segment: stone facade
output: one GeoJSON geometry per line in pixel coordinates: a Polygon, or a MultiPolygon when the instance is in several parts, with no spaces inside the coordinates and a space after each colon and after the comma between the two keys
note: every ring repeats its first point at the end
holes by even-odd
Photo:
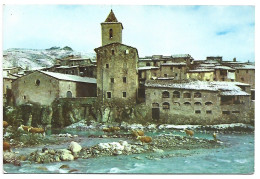
{"type": "Polygon", "coordinates": [[[250,111],[245,111],[244,108],[250,109],[251,103],[250,95],[238,87],[236,83],[232,84],[220,83],[197,82],[183,83],[173,83],[164,81],[155,80],[146,82],[145,96],[146,98],[146,105],[151,107],[150,113],[151,117],[158,121],[162,120],[166,120],[171,123],[189,123],[193,120],[193,123],[200,123],[201,121],[205,121],[205,123],[214,121],[215,120],[223,123],[228,118],[237,118],[237,122],[240,122],[238,118],[243,119],[248,117],[250,111]],[[228,91],[222,90],[224,87],[228,91]],[[220,119],[224,121],[219,121],[220,119]]]}
{"type": "MultiPolygon", "coordinates": [[[[60,98],[64,98],[69,97],[67,98],[84,97],[92,97],[96,96],[96,86],[95,79],[93,80],[94,82],[87,83],[86,81],[75,81],[64,78],[70,76],[76,77],[73,75],[68,75],[58,74],[58,76],[63,77],[63,79],[52,76],[53,74],[57,75],[57,73],[49,72],[37,71],[27,75],[23,76],[12,83],[13,92],[14,100],[15,105],[20,105],[28,102],[33,103],[37,103],[43,105],[50,105],[55,99],[60,98]]],[[[76,79],[81,78],[80,76],[76,79]]]]}

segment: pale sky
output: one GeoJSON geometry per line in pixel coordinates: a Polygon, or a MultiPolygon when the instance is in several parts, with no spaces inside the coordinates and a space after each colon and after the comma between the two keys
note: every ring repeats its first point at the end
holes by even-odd
{"type": "MultiPolygon", "coordinates": [[[[155,55],[189,54],[196,59],[204,59],[208,56],[223,56],[223,60],[232,60],[235,56],[238,61],[255,61],[255,48],[254,44],[255,38],[255,6],[188,6],[158,5],[154,6],[150,5],[141,6],[133,5],[129,6],[123,5],[113,5],[112,8],[119,22],[123,23],[123,44],[129,45],[138,49],[139,57],[155,55]]],[[[44,49],[54,46],[70,46],[76,51],[94,53],[94,48],[101,46],[101,27],[100,23],[104,22],[111,9],[111,5],[5,5],[3,9],[3,49],[14,48],[21,48],[44,49]]]]}

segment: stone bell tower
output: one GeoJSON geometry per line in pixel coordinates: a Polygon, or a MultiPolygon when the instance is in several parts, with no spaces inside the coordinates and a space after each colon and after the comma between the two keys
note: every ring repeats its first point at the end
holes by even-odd
{"type": "Polygon", "coordinates": [[[123,26],[121,22],[118,22],[112,9],[111,10],[108,16],[105,21],[106,22],[101,23],[102,42],[102,46],[112,43],[118,42],[116,43],[122,43],[122,34],[123,26]]]}

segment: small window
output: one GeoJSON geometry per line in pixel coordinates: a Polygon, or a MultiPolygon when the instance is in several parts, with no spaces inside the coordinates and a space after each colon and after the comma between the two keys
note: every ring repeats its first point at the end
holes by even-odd
{"type": "Polygon", "coordinates": [[[155,108],[159,108],[159,104],[157,103],[152,103],[152,107],[155,108]]]}
{"type": "Polygon", "coordinates": [[[123,92],[123,97],[126,98],[126,92],[123,92]]]}
{"type": "Polygon", "coordinates": [[[229,115],[230,113],[230,111],[222,111],[222,114],[229,115]]]}
{"type": "Polygon", "coordinates": [[[207,102],[204,104],[208,106],[214,104],[211,102],[207,102]]]}
{"type": "Polygon", "coordinates": [[[212,114],[212,111],[210,110],[206,110],[206,114],[212,114]]]}
{"type": "Polygon", "coordinates": [[[107,92],[107,98],[111,98],[111,92],[107,92]]]}
{"type": "Polygon", "coordinates": [[[201,111],[199,110],[195,110],[195,114],[201,114],[201,111]]]}
{"type": "Polygon", "coordinates": [[[195,102],[194,105],[203,105],[199,102],[195,102]]]}
{"type": "Polygon", "coordinates": [[[109,68],[109,64],[106,64],[106,68],[109,68]]]}
{"type": "Polygon", "coordinates": [[[169,98],[170,96],[169,92],[168,91],[164,91],[162,94],[162,98],[169,98]]]}
{"type": "Polygon", "coordinates": [[[184,105],[189,106],[192,104],[189,102],[185,102],[184,105]]]}
{"type": "Polygon", "coordinates": [[[167,63],[167,61],[164,61],[164,63],[167,63]]]}
{"type": "Polygon", "coordinates": [[[187,92],[183,94],[183,98],[191,98],[191,94],[187,92]]]}
{"type": "Polygon", "coordinates": [[[165,74],[164,73],[164,77],[167,77],[169,75],[165,74]]]}
{"type": "Polygon", "coordinates": [[[114,83],[114,78],[110,78],[111,83],[114,83]]]}
{"type": "Polygon", "coordinates": [[[26,96],[23,96],[23,99],[26,100],[26,96]]]}
{"type": "Polygon", "coordinates": [[[115,53],[113,49],[111,52],[112,52],[112,55],[116,54],[115,53]]]}
{"type": "Polygon", "coordinates": [[[170,69],[173,70],[173,67],[171,65],[170,69]]]}
{"type": "Polygon", "coordinates": [[[180,66],[178,66],[178,69],[182,69],[182,67],[180,66]]]}
{"type": "Polygon", "coordinates": [[[241,113],[239,112],[241,111],[232,111],[232,113],[237,114],[241,113]]]}
{"type": "Polygon", "coordinates": [[[110,29],[109,32],[109,37],[110,39],[113,38],[113,29],[110,29]]]}
{"type": "Polygon", "coordinates": [[[125,50],[125,54],[129,54],[129,50],[127,50],[129,49],[125,50]]]}
{"type": "Polygon", "coordinates": [[[180,92],[176,91],[174,91],[173,94],[173,98],[180,98],[180,92]]]}
{"type": "Polygon", "coordinates": [[[175,74],[176,78],[178,75],[176,72],[175,74]]]}
{"type": "Polygon", "coordinates": [[[38,86],[40,85],[40,80],[38,78],[35,83],[37,87],[38,86]]]}
{"type": "Polygon", "coordinates": [[[126,83],[126,77],[123,77],[123,83],[126,83]]]}
{"type": "Polygon", "coordinates": [[[244,78],[242,76],[241,81],[244,81],[244,78]]]}
{"type": "Polygon", "coordinates": [[[170,109],[170,104],[166,102],[164,102],[163,105],[163,109],[168,110],[166,109],[170,109]]]}
{"type": "Polygon", "coordinates": [[[150,66],[150,63],[146,63],[146,66],[150,66]]]}
{"type": "Polygon", "coordinates": [[[194,94],[194,98],[201,98],[201,93],[197,92],[195,93],[194,94]]]}

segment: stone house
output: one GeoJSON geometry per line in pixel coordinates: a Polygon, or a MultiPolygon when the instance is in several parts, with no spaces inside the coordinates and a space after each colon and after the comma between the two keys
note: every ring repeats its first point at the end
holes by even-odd
{"type": "Polygon", "coordinates": [[[118,22],[112,10],[105,21],[106,22],[101,23],[102,31],[102,46],[95,49],[97,60],[97,94],[98,98],[102,103],[109,102],[116,100],[127,101],[135,103],[137,99],[138,93],[138,76],[137,65],[139,56],[136,48],[122,44],[122,30],[123,28],[122,23],[118,22]]]}
{"type": "MultiPolygon", "coordinates": [[[[158,121],[159,120],[166,119],[170,122],[177,122],[174,120],[187,120],[191,119],[203,121],[223,120],[230,117],[234,117],[247,118],[251,104],[250,94],[243,90],[238,86],[243,86],[247,87],[250,85],[233,82],[215,82],[199,81],[175,83],[171,81],[153,80],[147,80],[145,84],[146,89],[145,90],[146,105],[151,107],[150,114],[153,119],[158,121]]],[[[180,123],[185,123],[185,121],[181,121],[180,123]]]]}
{"type": "Polygon", "coordinates": [[[214,71],[215,73],[214,69],[194,69],[196,70],[191,70],[187,71],[186,76],[187,74],[187,79],[193,80],[208,81],[213,81],[214,79],[214,71]]]}
{"type": "Polygon", "coordinates": [[[52,72],[40,71],[37,71],[21,77],[16,80],[12,83],[12,88],[14,100],[15,105],[20,105],[28,102],[33,103],[37,103],[43,105],[50,105],[55,99],[60,98],[67,98],[90,97],[96,97],[96,79],[92,78],[85,77],[81,77],[74,75],[70,75],[52,72]]]}

